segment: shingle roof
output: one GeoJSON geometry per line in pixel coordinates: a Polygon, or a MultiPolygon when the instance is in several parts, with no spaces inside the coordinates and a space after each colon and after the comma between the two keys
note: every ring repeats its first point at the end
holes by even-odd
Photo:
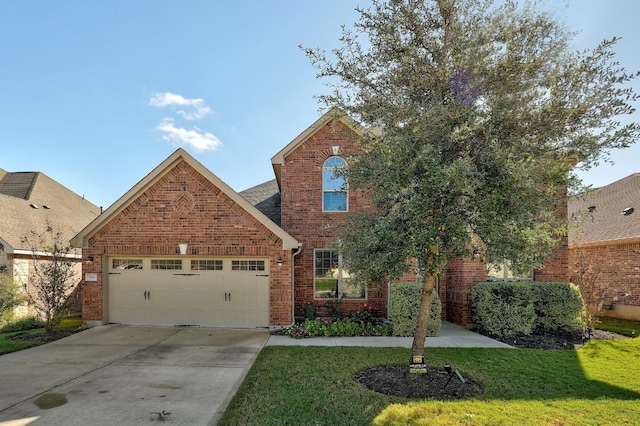
{"type": "Polygon", "coordinates": [[[266,216],[279,226],[281,225],[281,198],[276,178],[240,192],[239,194],[245,198],[249,202],[266,216]]]}
{"type": "Polygon", "coordinates": [[[29,236],[32,231],[39,233],[45,232],[48,223],[56,232],[61,232],[66,241],[70,240],[75,234],[100,214],[100,208],[47,176],[40,172],[19,172],[11,173],[0,169],[0,240],[4,243],[6,251],[21,250],[30,250],[38,247],[32,247],[30,243],[23,242],[23,238],[29,236]]]}
{"type": "Polygon", "coordinates": [[[22,172],[6,173],[6,171],[0,180],[0,194],[6,195],[27,200],[35,182],[38,173],[34,172],[22,172]]]}
{"type": "Polygon", "coordinates": [[[627,177],[603,187],[581,195],[571,197],[568,204],[569,218],[580,218],[577,228],[570,231],[569,236],[569,245],[621,242],[625,241],[629,242],[635,239],[640,240],[640,173],[635,173],[627,177]]]}

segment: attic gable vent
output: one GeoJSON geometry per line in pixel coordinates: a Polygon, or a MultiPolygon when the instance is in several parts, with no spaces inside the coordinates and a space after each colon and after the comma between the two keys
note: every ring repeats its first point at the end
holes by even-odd
{"type": "Polygon", "coordinates": [[[622,213],[623,213],[623,215],[627,216],[631,215],[634,211],[634,208],[632,207],[628,207],[630,208],[625,208],[622,213]]]}
{"type": "Polygon", "coordinates": [[[34,204],[30,204],[30,207],[34,209],[38,209],[39,208],[38,206],[34,204]]]}

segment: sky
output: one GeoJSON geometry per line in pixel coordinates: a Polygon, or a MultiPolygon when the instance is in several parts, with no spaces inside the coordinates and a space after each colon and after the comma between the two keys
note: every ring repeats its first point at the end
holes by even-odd
{"type": "MultiPolygon", "coordinates": [[[[39,171],[106,209],[180,146],[238,192],[274,178],[270,158],[318,119],[320,106],[314,97],[328,90],[298,45],[328,49],[340,47],[341,25],[350,26],[359,19],[354,7],[370,5],[370,0],[244,0],[108,0],[25,0],[0,2],[0,168],[10,172],[39,171]]],[[[579,32],[574,41],[576,50],[596,46],[603,38],[622,37],[615,48],[619,62],[629,71],[640,71],[640,57],[638,53],[640,0],[555,0],[547,7],[569,28],[579,32]]],[[[614,166],[606,164],[579,175],[586,184],[599,187],[640,171],[640,143],[613,155],[614,166]]],[[[640,82],[634,82],[635,91],[640,92],[640,82]]],[[[630,119],[640,121],[639,112],[630,119]]]]}

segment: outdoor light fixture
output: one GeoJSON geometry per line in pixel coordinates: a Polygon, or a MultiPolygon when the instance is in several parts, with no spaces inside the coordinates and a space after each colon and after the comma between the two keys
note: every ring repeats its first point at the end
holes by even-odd
{"type": "Polygon", "coordinates": [[[188,244],[186,243],[180,243],[179,246],[179,251],[181,255],[185,255],[187,252],[188,244]]]}
{"type": "Polygon", "coordinates": [[[277,262],[277,263],[280,268],[283,264],[284,263],[282,258],[280,256],[277,262]]]}
{"type": "Polygon", "coordinates": [[[92,263],[94,259],[93,256],[88,256],[86,262],[86,264],[90,264],[92,263]]]}

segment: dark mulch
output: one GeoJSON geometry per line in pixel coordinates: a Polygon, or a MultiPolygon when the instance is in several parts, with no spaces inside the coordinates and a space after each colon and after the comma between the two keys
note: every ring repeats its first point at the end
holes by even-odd
{"type": "Polygon", "coordinates": [[[518,348],[551,350],[566,349],[574,349],[583,345],[589,340],[611,340],[626,339],[630,337],[607,331],[595,329],[587,333],[536,334],[525,336],[520,336],[509,338],[499,338],[495,339],[518,348]]]}
{"type": "Polygon", "coordinates": [[[470,398],[482,393],[482,386],[464,377],[465,383],[461,381],[455,373],[449,375],[444,370],[429,368],[427,373],[410,373],[408,364],[406,365],[388,365],[370,368],[356,373],[354,377],[357,382],[369,389],[379,393],[407,398],[432,398],[440,400],[454,400],[470,398]]]}
{"type": "Polygon", "coordinates": [[[10,338],[11,340],[36,341],[42,343],[47,343],[64,338],[76,333],[85,329],[86,328],[79,328],[75,329],[66,329],[56,330],[50,333],[45,332],[37,333],[25,333],[16,335],[10,338]]]}

